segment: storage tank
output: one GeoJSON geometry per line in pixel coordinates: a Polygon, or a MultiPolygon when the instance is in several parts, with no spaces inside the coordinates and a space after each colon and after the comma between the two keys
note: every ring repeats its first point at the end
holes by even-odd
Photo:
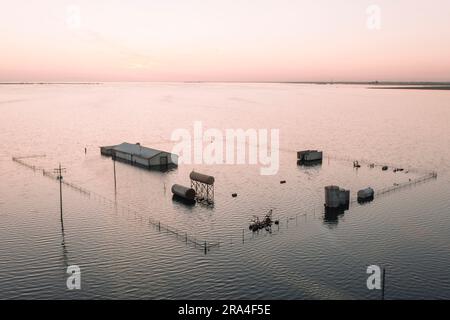
{"type": "Polygon", "coordinates": [[[325,206],[331,208],[346,207],[349,205],[350,199],[350,191],[345,189],[343,189],[337,186],[326,186],[325,189],[325,206]]]}
{"type": "Polygon", "coordinates": [[[196,181],[210,185],[213,185],[215,180],[214,177],[196,172],[192,171],[190,174],[190,179],[196,181]]]}
{"type": "Polygon", "coordinates": [[[370,187],[363,189],[358,191],[357,196],[359,201],[360,200],[368,200],[373,199],[374,195],[374,190],[370,187]]]}
{"type": "Polygon", "coordinates": [[[340,188],[337,186],[326,186],[325,189],[325,204],[326,206],[331,208],[335,208],[339,207],[340,203],[340,188]]]}
{"type": "Polygon", "coordinates": [[[196,194],[195,190],[178,184],[174,184],[171,189],[173,194],[184,199],[189,200],[194,200],[196,195],[196,194]]]}
{"type": "Polygon", "coordinates": [[[340,189],[339,195],[340,205],[340,206],[347,207],[349,205],[350,199],[350,190],[340,189]]]}

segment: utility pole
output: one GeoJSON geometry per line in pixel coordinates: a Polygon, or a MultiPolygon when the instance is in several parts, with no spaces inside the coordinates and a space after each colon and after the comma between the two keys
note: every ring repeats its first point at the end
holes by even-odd
{"type": "Polygon", "coordinates": [[[54,171],[57,175],[57,179],[59,180],[60,192],[60,215],[62,226],[63,224],[63,214],[62,195],[62,180],[63,178],[62,173],[65,172],[65,168],[62,168],[60,163],[58,168],[54,169],[54,171]]]}

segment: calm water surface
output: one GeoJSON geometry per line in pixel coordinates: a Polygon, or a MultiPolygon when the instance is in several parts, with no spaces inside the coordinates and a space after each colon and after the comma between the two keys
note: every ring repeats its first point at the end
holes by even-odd
{"type": "Polygon", "coordinates": [[[0,85],[0,280],[0,298],[87,298],[251,299],[379,299],[379,292],[366,290],[367,265],[376,264],[387,268],[386,298],[391,299],[450,299],[450,125],[450,91],[370,90],[362,86],[271,84],[170,83],[152,84],[117,83],[94,85],[0,85]],[[117,203],[134,211],[123,210],[107,202],[64,187],[64,232],[59,221],[58,183],[11,161],[11,157],[44,154],[43,158],[28,158],[27,162],[52,171],[60,161],[66,169],[65,179],[110,199],[115,199],[111,159],[100,156],[98,147],[127,141],[170,151],[173,146],[170,137],[173,130],[180,128],[192,129],[194,121],[202,121],[205,128],[280,128],[280,170],[276,176],[260,176],[259,166],[205,165],[184,165],[165,173],[142,170],[117,162],[117,203]],[[370,185],[377,189],[414,179],[422,172],[395,173],[365,166],[356,171],[350,162],[326,159],[320,167],[297,167],[295,150],[321,148],[328,154],[438,172],[437,179],[381,196],[366,206],[355,205],[335,220],[323,216],[323,186],[335,183],[351,189],[353,197],[357,190],[370,185]],[[170,188],[173,183],[189,185],[189,172],[193,169],[214,175],[216,179],[216,202],[213,208],[198,205],[190,207],[172,201],[170,188]],[[149,218],[157,219],[197,238],[221,244],[206,254],[171,234],[160,232],[147,222],[149,218]],[[263,216],[270,208],[281,224],[270,233],[251,234],[247,223],[254,215],[263,216]],[[82,291],[66,290],[66,267],[74,264],[82,268],[82,291]]]}

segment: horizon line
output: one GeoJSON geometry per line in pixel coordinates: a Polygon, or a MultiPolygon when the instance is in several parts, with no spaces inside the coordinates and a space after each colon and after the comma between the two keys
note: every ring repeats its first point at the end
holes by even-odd
{"type": "Polygon", "coordinates": [[[308,80],[304,81],[285,81],[269,80],[265,81],[261,80],[247,81],[243,80],[183,80],[176,81],[160,80],[162,81],[154,80],[141,80],[133,81],[110,80],[106,81],[0,81],[0,85],[29,84],[92,84],[115,83],[269,83],[292,84],[359,84],[366,85],[364,84],[377,85],[394,85],[399,84],[410,85],[450,85],[450,80],[446,81],[386,81],[382,80],[360,81],[355,81],[351,80],[347,81],[312,81],[308,80]]]}

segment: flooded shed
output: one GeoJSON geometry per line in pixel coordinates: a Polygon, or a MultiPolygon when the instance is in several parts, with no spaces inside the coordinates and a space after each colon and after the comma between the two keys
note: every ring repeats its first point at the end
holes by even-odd
{"type": "Polygon", "coordinates": [[[297,154],[297,162],[298,164],[309,165],[317,164],[322,162],[323,157],[323,153],[322,151],[314,150],[306,150],[302,151],[298,151],[297,154]]]}
{"type": "Polygon", "coordinates": [[[174,154],[164,151],[141,146],[140,143],[133,144],[125,142],[118,145],[100,147],[101,154],[105,156],[111,156],[116,160],[147,168],[167,167],[178,166],[178,156],[174,154]]]}

